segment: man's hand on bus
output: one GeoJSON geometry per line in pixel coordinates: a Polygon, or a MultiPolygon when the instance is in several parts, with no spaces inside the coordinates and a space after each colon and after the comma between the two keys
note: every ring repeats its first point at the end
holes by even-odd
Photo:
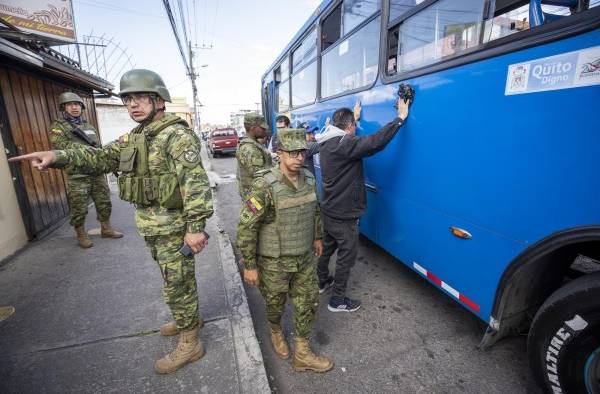
{"type": "Polygon", "coordinates": [[[362,107],[361,106],[361,102],[359,101],[357,101],[353,109],[354,116],[354,120],[357,121],[360,119],[362,107]]]}
{"type": "Polygon", "coordinates": [[[404,99],[400,98],[398,98],[397,105],[396,103],[398,117],[402,119],[404,121],[408,116],[409,107],[411,102],[410,100],[404,101],[404,99]]]}
{"type": "Polygon", "coordinates": [[[49,168],[52,164],[56,162],[56,154],[52,151],[42,151],[40,152],[35,152],[28,154],[14,157],[7,160],[10,162],[23,161],[28,160],[32,162],[32,166],[37,169],[41,171],[49,168]]]}

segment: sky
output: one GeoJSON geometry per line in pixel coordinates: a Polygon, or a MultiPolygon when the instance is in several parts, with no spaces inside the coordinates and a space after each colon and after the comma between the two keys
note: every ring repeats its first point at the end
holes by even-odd
{"type": "MultiPolygon", "coordinates": [[[[198,69],[199,76],[197,80],[199,101],[203,104],[200,114],[202,123],[225,124],[229,123],[229,113],[241,109],[256,109],[260,99],[260,81],[262,75],[318,6],[320,0],[181,0],[184,8],[188,4],[191,23],[189,39],[200,46],[212,46],[212,49],[198,49],[196,53],[195,66],[208,65],[198,69]],[[196,17],[194,26],[193,7],[196,2],[196,17]]],[[[192,90],[183,62],[161,0],[72,0],[78,40],[83,41],[83,35],[114,37],[133,59],[136,68],[146,68],[158,72],[163,78],[172,96],[186,96],[192,106],[192,90]]]]}

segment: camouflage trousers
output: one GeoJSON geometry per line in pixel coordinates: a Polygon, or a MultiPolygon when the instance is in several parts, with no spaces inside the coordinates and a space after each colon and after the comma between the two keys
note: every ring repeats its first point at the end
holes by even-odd
{"type": "Polygon", "coordinates": [[[105,175],[78,177],[67,176],[67,183],[66,185],[67,197],[70,210],[70,224],[75,227],[83,226],[88,212],[88,206],[89,198],[91,197],[96,207],[97,217],[98,221],[108,221],[111,215],[112,207],[109,190],[105,175]]]}
{"type": "Polygon", "coordinates": [[[265,302],[268,322],[275,324],[280,324],[288,294],[291,299],[294,309],[293,315],[295,336],[308,338],[314,323],[315,316],[318,306],[319,299],[318,284],[313,256],[309,253],[303,256],[283,257],[276,259],[259,256],[258,262],[259,276],[259,288],[265,302]],[[273,260],[284,260],[287,271],[275,269],[273,260]],[[294,272],[290,272],[289,267],[297,268],[294,272]]]}
{"type": "Polygon", "coordinates": [[[158,264],[164,281],[163,294],[165,302],[169,307],[179,330],[189,330],[195,328],[201,320],[199,314],[197,288],[195,273],[195,262],[194,257],[185,257],[179,251],[183,243],[184,234],[145,236],[145,241],[151,252],[153,258],[158,264]]]}

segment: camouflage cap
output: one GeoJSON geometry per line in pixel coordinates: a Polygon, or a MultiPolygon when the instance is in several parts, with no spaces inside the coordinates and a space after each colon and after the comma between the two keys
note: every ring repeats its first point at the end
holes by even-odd
{"type": "Polygon", "coordinates": [[[269,128],[268,124],[266,123],[265,118],[261,115],[257,113],[251,112],[253,113],[248,113],[244,115],[244,126],[248,127],[253,126],[258,126],[266,130],[270,129],[269,128]]]}
{"type": "Polygon", "coordinates": [[[278,149],[286,151],[304,150],[308,149],[308,146],[305,135],[305,129],[293,129],[285,128],[278,131],[278,149]]]}

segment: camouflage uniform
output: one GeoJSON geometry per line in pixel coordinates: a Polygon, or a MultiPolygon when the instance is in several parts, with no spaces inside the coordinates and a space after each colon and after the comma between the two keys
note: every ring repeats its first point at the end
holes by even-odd
{"type": "Polygon", "coordinates": [[[185,257],[179,252],[185,233],[199,233],[204,230],[205,222],[213,213],[211,192],[207,176],[200,161],[200,141],[183,119],[172,115],[165,115],[162,119],[153,121],[147,125],[141,124],[119,140],[100,149],[85,147],[55,151],[57,159],[54,167],[67,167],[74,171],[88,173],[122,171],[119,181],[120,197],[129,202],[139,197],[148,198],[143,202],[135,202],[136,208],[135,218],[138,230],[145,240],[160,268],[164,281],[164,299],[170,308],[179,330],[184,331],[197,327],[200,322],[193,257],[185,257]],[[142,141],[148,152],[144,156],[134,141],[142,141]],[[144,173],[137,171],[145,160],[146,166],[144,173]],[[143,193],[136,197],[132,194],[136,191],[143,193]]]}
{"type": "MultiPolygon", "coordinates": [[[[279,325],[288,294],[294,304],[294,321],[295,333],[297,337],[307,338],[312,328],[319,300],[318,285],[313,257],[313,242],[321,237],[320,212],[316,197],[316,182],[311,173],[303,167],[300,171],[297,188],[286,178],[278,167],[258,172],[249,192],[247,201],[242,206],[237,234],[237,244],[243,256],[245,268],[249,270],[259,268],[259,287],[266,304],[267,318],[271,324],[279,325]]],[[[307,149],[303,130],[296,130],[304,144],[294,149],[307,149]]],[[[286,140],[285,132],[278,138],[281,146],[291,145],[286,140]]]]}
{"type": "MultiPolygon", "coordinates": [[[[68,168],[66,170],[66,187],[68,202],[70,210],[70,224],[75,227],[79,227],[83,226],[88,212],[88,205],[89,197],[91,197],[96,207],[97,219],[101,222],[108,222],[110,218],[112,207],[108,185],[104,174],[87,175],[76,172],[68,168]]],[[[50,141],[54,149],[62,150],[82,148],[89,145],[72,133],[74,128],[78,128],[100,146],[97,132],[93,126],[85,122],[77,124],[66,119],[54,121],[50,127],[50,141]]]]}
{"type": "MultiPolygon", "coordinates": [[[[236,177],[240,196],[244,199],[248,192],[257,171],[271,168],[273,164],[270,152],[266,148],[250,135],[246,134],[239,142],[236,154],[237,162],[237,172],[236,177]]],[[[244,115],[244,126],[248,129],[252,126],[259,126],[268,131],[268,127],[263,116],[253,113],[244,115]]]]}

